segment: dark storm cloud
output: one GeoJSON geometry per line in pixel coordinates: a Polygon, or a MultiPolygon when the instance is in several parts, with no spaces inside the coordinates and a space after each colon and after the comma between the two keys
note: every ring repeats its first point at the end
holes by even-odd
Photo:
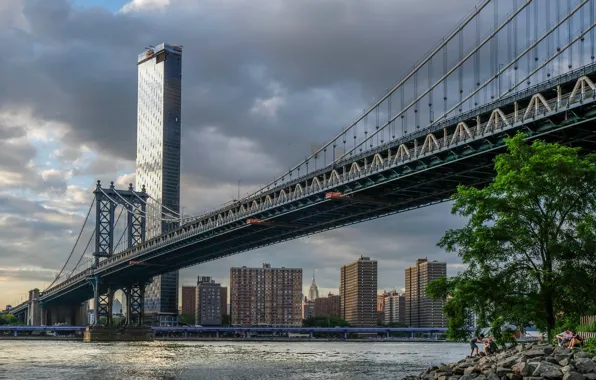
{"type": "MultiPolygon", "coordinates": [[[[183,127],[192,131],[215,125],[226,136],[245,136],[258,142],[260,148],[287,167],[308,152],[309,145],[333,134],[364,105],[390,85],[475,4],[475,0],[433,3],[432,10],[416,2],[349,1],[345,2],[286,1],[273,5],[266,2],[237,2],[233,8],[214,2],[204,2],[195,7],[175,1],[165,13],[136,15],[114,14],[100,8],[75,8],[67,1],[28,0],[23,3],[22,14],[28,25],[27,29],[13,29],[2,38],[7,46],[16,46],[12,56],[0,58],[0,69],[4,74],[0,82],[0,105],[29,104],[44,118],[54,118],[73,125],[65,140],[73,144],[82,143],[127,159],[134,159],[136,125],[136,55],[146,45],[165,40],[184,44],[183,127]],[[279,83],[288,99],[276,120],[255,117],[249,113],[256,99],[271,97],[270,82],[279,83]],[[320,98],[317,105],[309,102],[315,89],[329,89],[328,99],[320,98]],[[433,27],[419,28],[421,20],[431,20],[433,27]],[[336,97],[345,107],[329,107],[336,97]],[[278,143],[295,142],[289,146],[278,143]]],[[[210,145],[198,145],[209,154],[210,145]]],[[[186,165],[186,170],[195,172],[193,165],[186,165]]],[[[185,152],[192,151],[188,145],[183,147],[185,152]]]]}

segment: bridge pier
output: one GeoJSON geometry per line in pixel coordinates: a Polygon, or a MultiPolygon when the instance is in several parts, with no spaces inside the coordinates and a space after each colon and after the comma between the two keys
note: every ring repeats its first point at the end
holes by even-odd
{"type": "Polygon", "coordinates": [[[39,289],[35,288],[35,289],[29,291],[28,309],[27,316],[27,325],[32,326],[41,326],[41,313],[39,301],[39,293],[40,293],[39,289]]]}

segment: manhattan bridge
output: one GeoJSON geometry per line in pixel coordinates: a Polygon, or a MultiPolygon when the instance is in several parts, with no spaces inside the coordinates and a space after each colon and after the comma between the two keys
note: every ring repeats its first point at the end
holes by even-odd
{"type": "MultiPolygon", "coordinates": [[[[10,311],[14,314],[25,314],[29,324],[64,322],[77,325],[80,304],[90,299],[95,299],[96,320],[103,316],[110,324],[112,299],[115,290],[123,290],[126,297],[126,324],[133,326],[143,322],[145,286],[153,276],[309,235],[446,201],[459,185],[482,186],[493,180],[493,158],[504,151],[504,139],[520,131],[529,137],[580,147],[585,152],[596,152],[596,123],[595,0],[486,0],[481,2],[433,49],[384,94],[335,136],[299,163],[249,195],[206,214],[183,217],[156,202],[146,202],[152,196],[143,189],[119,189],[98,182],[85,224],[95,222],[94,230],[85,247],[80,234],[60,273],[49,287],[10,311]],[[171,228],[153,239],[144,236],[148,217],[157,213],[171,228]],[[60,318],[57,309],[70,311],[60,318]],[[68,262],[76,262],[72,269],[66,270],[68,262]]],[[[355,55],[364,65],[367,58],[355,55]]]]}

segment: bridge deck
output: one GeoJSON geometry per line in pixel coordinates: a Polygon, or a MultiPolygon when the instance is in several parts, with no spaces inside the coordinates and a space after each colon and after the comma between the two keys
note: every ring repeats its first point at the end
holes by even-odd
{"type": "MultiPolygon", "coordinates": [[[[574,90],[579,77],[594,76],[596,65],[591,65],[541,84],[525,92],[508,97],[447,122],[362,154],[280,186],[195,221],[102,262],[96,272],[103,278],[104,285],[123,286],[129,281],[144,280],[159,274],[261,247],[332,229],[446,201],[459,185],[483,186],[493,179],[493,158],[504,150],[504,138],[522,130],[532,137],[581,147],[588,152],[596,151],[596,129],[593,122],[596,112],[594,92],[591,88],[586,97],[574,90]],[[543,104],[533,96],[539,91],[548,101],[543,104]],[[337,197],[328,197],[333,192],[337,197]],[[557,94],[557,84],[561,91],[557,94]]],[[[70,302],[78,302],[91,298],[92,290],[86,278],[94,272],[88,270],[44,292],[40,299],[45,302],[59,301],[65,294],[70,302]]]]}

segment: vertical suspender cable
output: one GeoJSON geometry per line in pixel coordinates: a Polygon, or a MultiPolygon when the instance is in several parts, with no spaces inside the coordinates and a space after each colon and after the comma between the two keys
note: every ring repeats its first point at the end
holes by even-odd
{"type": "MultiPolygon", "coordinates": [[[[573,64],[573,47],[572,44],[569,48],[569,53],[568,58],[569,56],[568,68],[572,70],[573,64]]],[[[568,38],[570,42],[572,39],[573,17],[572,16],[568,21],[568,38]]],[[[571,9],[571,0],[566,1],[568,5],[568,9],[571,9]]]]}
{"type": "MultiPolygon", "coordinates": [[[[582,37],[580,41],[580,51],[579,66],[582,66],[584,61],[584,45],[585,37],[582,37]]],[[[585,16],[584,7],[582,7],[580,11],[580,27],[582,32],[584,31],[585,23],[584,18],[585,20],[585,16]]]]}
{"type": "MultiPolygon", "coordinates": [[[[459,96],[460,102],[463,97],[463,66],[464,65],[460,66],[458,70],[459,78],[459,96]]],[[[459,61],[463,60],[464,53],[463,48],[463,29],[459,34],[459,61]]],[[[460,105],[459,110],[460,114],[462,112],[462,108],[460,105]]]]}
{"type": "MultiPolygon", "coordinates": [[[[514,34],[513,38],[514,46],[514,57],[518,57],[518,37],[520,33],[518,33],[518,23],[519,17],[515,17],[514,22],[514,34]]],[[[517,83],[518,79],[519,60],[514,63],[514,83],[517,83]]],[[[515,5],[516,0],[513,0],[514,9],[516,4],[515,5]]],[[[507,90],[511,90],[512,85],[511,87],[507,90]]]]}
{"type": "MultiPolygon", "coordinates": [[[[551,2],[547,0],[546,5],[546,18],[545,16],[546,29],[548,29],[550,25],[551,21],[551,17],[550,6],[551,2]]],[[[552,37],[550,34],[547,38],[546,51],[547,49],[546,56],[549,57],[552,51],[552,37]]],[[[547,66],[547,77],[548,79],[551,75],[548,69],[549,66],[547,66]]]]}
{"type": "MultiPolygon", "coordinates": [[[[594,25],[594,0],[590,0],[590,25],[594,25]]],[[[590,32],[591,38],[590,36],[590,40],[592,47],[592,55],[590,56],[592,60],[593,63],[594,61],[594,30],[593,28],[590,32]]]]}
{"type": "MultiPolygon", "coordinates": [[[[443,98],[444,104],[443,113],[444,115],[447,110],[447,84],[448,80],[446,78],[443,82],[443,98]]],[[[448,66],[448,54],[447,47],[444,47],[443,52],[443,69],[442,76],[446,73],[448,69],[447,64],[448,66]]]]}
{"type": "MultiPolygon", "coordinates": [[[[526,17],[526,34],[527,38],[531,40],[531,18],[530,9],[529,7],[525,9],[526,17]]],[[[529,51],[526,56],[527,64],[527,73],[531,73],[531,55],[532,55],[529,51]]],[[[529,86],[531,83],[532,78],[528,78],[527,85],[529,86]]]]}
{"type": "MultiPolygon", "coordinates": [[[[476,87],[480,87],[480,50],[475,53],[474,59],[475,57],[475,62],[474,73],[475,77],[476,87]]],[[[480,43],[480,18],[476,16],[476,44],[479,45],[480,43]]],[[[480,101],[478,92],[475,96],[475,106],[478,106],[480,101]]],[[[449,115],[445,114],[445,118],[449,115]]]]}
{"type": "MultiPolygon", "coordinates": [[[[491,75],[493,79],[492,84],[493,91],[491,91],[491,99],[494,99],[499,89],[497,89],[497,85],[499,81],[497,80],[498,64],[498,32],[492,40],[492,54],[491,58],[492,62],[491,61],[492,70],[491,75]]],[[[494,0],[494,9],[493,13],[494,21],[494,29],[496,30],[498,27],[498,0],[494,0]]]]}
{"type": "MultiPolygon", "coordinates": [[[[534,11],[534,35],[533,40],[537,40],[539,31],[538,28],[538,24],[539,20],[538,15],[538,1],[534,1],[533,7],[534,11]]],[[[538,65],[538,45],[536,45],[534,49],[534,69],[539,66],[538,65]]],[[[546,1],[547,3],[550,1],[546,1]]],[[[538,78],[537,76],[537,80],[539,80],[538,78]]]]}
{"type": "MultiPolygon", "coordinates": [[[[429,94],[429,103],[428,101],[429,109],[429,119],[432,124],[433,117],[433,113],[432,108],[433,104],[433,89],[429,94]]],[[[430,60],[428,64],[428,83],[429,89],[432,85],[432,60],[430,60]]]]}
{"type": "MultiPolygon", "coordinates": [[[[419,116],[419,104],[420,100],[417,100],[415,106],[414,110],[415,116],[415,121],[416,129],[420,129],[419,116]]],[[[414,97],[418,99],[418,72],[416,72],[414,76],[414,88],[415,92],[414,97]]]]}
{"type": "MultiPolygon", "coordinates": [[[[405,125],[406,120],[405,119],[406,114],[405,113],[401,115],[402,125],[402,132],[401,136],[404,137],[407,132],[405,125]]],[[[405,106],[405,91],[403,85],[401,88],[401,110],[403,110],[405,106]]]]}
{"type": "MultiPolygon", "coordinates": [[[[508,60],[510,63],[513,59],[513,41],[512,43],[513,35],[513,31],[512,33],[513,27],[513,22],[512,22],[508,24],[507,40],[508,50],[508,60]]],[[[509,89],[511,86],[511,77],[512,76],[508,75],[508,79],[507,88],[509,89]]],[[[515,7],[515,3],[514,1],[513,8],[515,7]]]]}

